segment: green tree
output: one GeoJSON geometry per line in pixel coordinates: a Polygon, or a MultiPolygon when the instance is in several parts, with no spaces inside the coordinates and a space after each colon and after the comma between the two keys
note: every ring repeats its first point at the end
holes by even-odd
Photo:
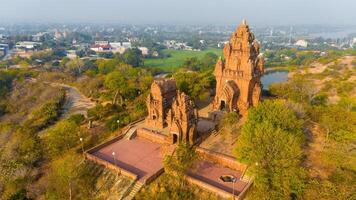
{"type": "Polygon", "coordinates": [[[183,67],[184,67],[190,70],[197,71],[200,69],[202,64],[201,63],[198,59],[197,57],[193,57],[189,58],[186,58],[183,63],[183,67]]]}
{"type": "Polygon", "coordinates": [[[114,95],[112,103],[115,104],[117,104],[117,99],[120,98],[120,102],[121,106],[123,102],[123,97],[122,95],[129,89],[128,86],[128,81],[126,77],[119,71],[115,71],[107,75],[104,83],[105,87],[111,90],[111,91],[115,91],[115,95],[114,95]]]}
{"type": "Polygon", "coordinates": [[[251,109],[249,113],[247,122],[243,125],[241,134],[238,140],[235,152],[237,159],[249,166],[249,171],[255,178],[253,189],[249,194],[252,199],[295,199],[300,197],[303,191],[304,183],[304,171],[301,167],[303,153],[301,147],[302,143],[301,132],[301,123],[292,111],[287,108],[282,102],[267,101],[262,103],[255,108],[251,109]]]}
{"type": "Polygon", "coordinates": [[[321,125],[324,129],[326,133],[327,139],[329,136],[333,139],[343,141],[341,140],[345,140],[356,141],[356,112],[351,111],[338,106],[333,105],[325,107],[321,107],[321,110],[322,114],[320,117],[319,121],[321,125]]]}
{"type": "Polygon", "coordinates": [[[48,178],[49,184],[47,188],[46,195],[46,199],[75,199],[76,195],[81,191],[78,191],[79,187],[78,186],[80,174],[79,171],[79,161],[81,160],[78,156],[71,152],[66,154],[65,156],[57,160],[52,163],[48,178]]]}
{"type": "Polygon", "coordinates": [[[174,156],[168,155],[164,158],[164,167],[167,172],[176,175],[178,178],[183,179],[188,170],[192,168],[194,163],[198,158],[198,156],[193,147],[189,146],[189,144],[184,143],[180,143],[176,149],[174,156]]]}
{"type": "Polygon", "coordinates": [[[218,57],[215,53],[209,52],[208,54],[207,52],[201,60],[201,64],[202,62],[203,69],[212,69],[215,65],[217,61],[218,57]]]}
{"type": "Polygon", "coordinates": [[[67,120],[66,120],[58,122],[58,123],[53,127],[49,129],[46,133],[46,142],[49,153],[49,154],[53,156],[60,155],[74,147],[78,143],[79,139],[81,136],[81,132],[79,127],[75,122],[67,120]]]}
{"type": "Polygon", "coordinates": [[[70,72],[77,75],[81,74],[83,70],[84,62],[78,57],[75,58],[66,63],[66,66],[70,72]]]}
{"type": "Polygon", "coordinates": [[[142,65],[143,63],[142,51],[137,48],[132,48],[127,50],[126,50],[123,55],[123,58],[125,63],[130,65],[134,67],[137,67],[142,65]]]}

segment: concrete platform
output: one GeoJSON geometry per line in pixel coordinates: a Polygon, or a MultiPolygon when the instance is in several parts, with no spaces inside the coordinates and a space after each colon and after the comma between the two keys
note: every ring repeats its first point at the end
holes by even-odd
{"type": "Polygon", "coordinates": [[[130,140],[125,139],[121,139],[113,143],[103,147],[91,153],[92,155],[108,162],[130,172],[136,174],[139,180],[143,181],[150,177],[154,175],[159,171],[163,169],[163,165],[162,163],[163,157],[161,154],[162,145],[158,143],[153,142],[140,138],[136,137],[130,140]],[[113,157],[112,152],[115,152],[116,158],[113,157]]]}
{"type": "Polygon", "coordinates": [[[247,182],[240,180],[242,175],[242,171],[237,171],[223,166],[210,161],[202,160],[200,160],[195,164],[194,169],[188,172],[188,176],[189,176],[203,182],[212,186],[220,189],[232,195],[233,190],[233,186],[232,183],[226,183],[221,180],[220,181],[220,176],[225,175],[232,175],[236,177],[237,177],[238,181],[234,184],[234,193],[236,196],[240,194],[245,188],[248,184],[247,182]]]}

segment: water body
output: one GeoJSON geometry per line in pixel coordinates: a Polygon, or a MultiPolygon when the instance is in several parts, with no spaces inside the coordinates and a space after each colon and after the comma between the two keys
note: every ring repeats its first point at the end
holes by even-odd
{"type": "Polygon", "coordinates": [[[264,87],[262,88],[267,90],[269,86],[273,83],[278,83],[287,81],[288,77],[288,71],[274,71],[272,72],[266,73],[266,74],[262,76],[261,81],[263,86],[264,87]]]}

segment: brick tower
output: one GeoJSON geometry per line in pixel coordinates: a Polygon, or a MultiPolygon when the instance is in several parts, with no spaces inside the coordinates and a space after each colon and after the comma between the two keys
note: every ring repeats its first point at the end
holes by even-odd
{"type": "Polygon", "coordinates": [[[215,75],[217,84],[216,87],[216,95],[213,102],[213,108],[215,109],[224,110],[228,112],[235,111],[239,112],[241,115],[245,115],[249,107],[257,105],[260,99],[261,91],[261,87],[260,78],[264,71],[264,60],[259,54],[260,48],[259,44],[255,39],[254,35],[251,31],[245,20],[243,20],[241,24],[231,36],[230,42],[226,44],[223,51],[224,59],[219,58],[215,68],[215,75]]]}

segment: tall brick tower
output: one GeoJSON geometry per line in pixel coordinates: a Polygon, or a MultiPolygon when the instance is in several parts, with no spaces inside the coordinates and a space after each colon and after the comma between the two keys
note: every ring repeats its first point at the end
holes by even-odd
{"type": "Polygon", "coordinates": [[[260,47],[259,43],[256,40],[245,20],[244,19],[237,29],[231,36],[229,43],[226,44],[223,51],[224,59],[220,58],[217,63],[215,69],[215,75],[217,84],[216,87],[216,95],[213,102],[213,108],[215,109],[224,110],[228,112],[235,111],[239,112],[242,115],[246,114],[248,107],[257,105],[260,99],[261,91],[261,85],[260,80],[261,76],[264,72],[264,59],[259,55],[260,47]]]}

